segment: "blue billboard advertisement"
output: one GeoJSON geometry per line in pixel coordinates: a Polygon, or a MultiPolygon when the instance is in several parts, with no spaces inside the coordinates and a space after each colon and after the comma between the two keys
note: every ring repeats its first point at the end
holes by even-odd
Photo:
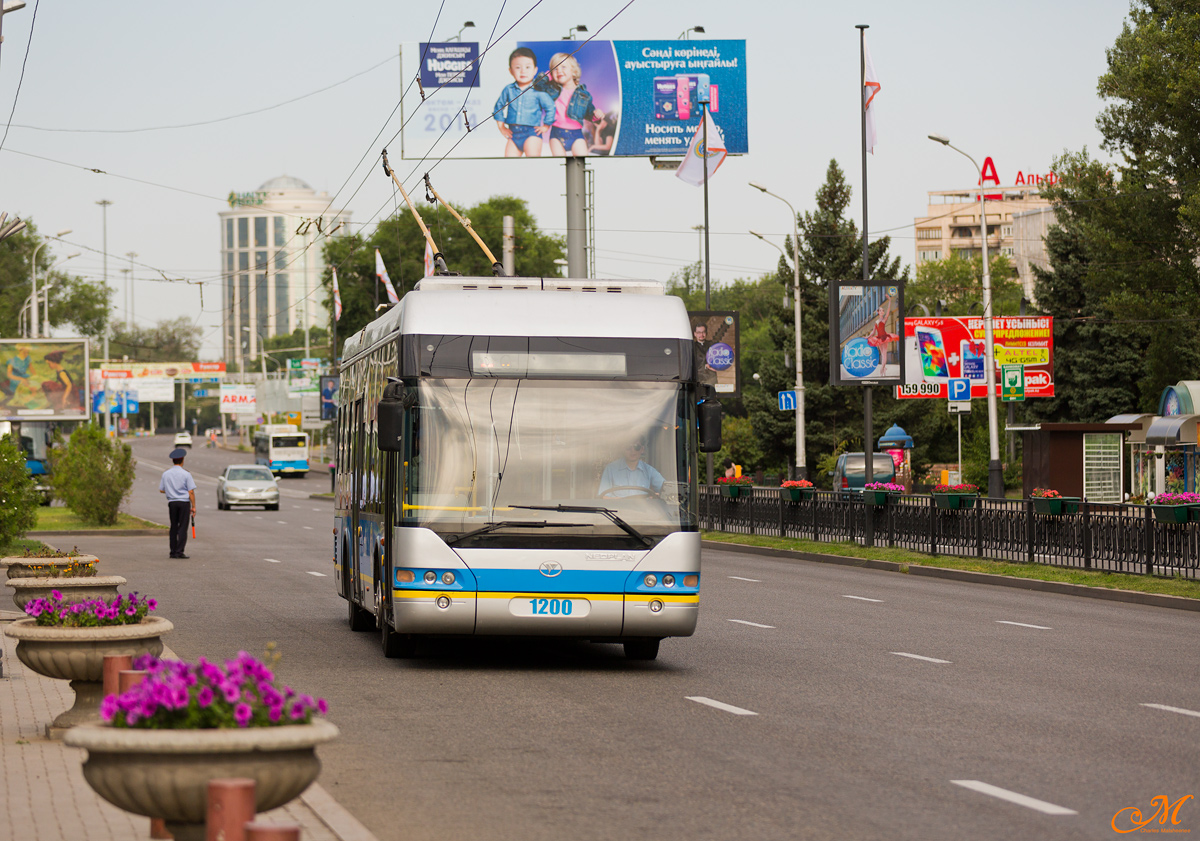
{"type": "Polygon", "coordinates": [[[484,51],[475,42],[411,43],[401,48],[402,78],[419,77],[423,96],[406,96],[402,104],[402,158],[464,158],[598,156],[682,156],[698,126],[704,98],[731,155],[748,153],[746,50],[744,40],[596,41],[519,41],[499,43],[484,51]]]}

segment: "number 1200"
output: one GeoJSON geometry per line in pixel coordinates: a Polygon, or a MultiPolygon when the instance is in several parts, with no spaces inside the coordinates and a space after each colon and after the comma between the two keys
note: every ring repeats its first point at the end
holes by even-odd
{"type": "Polygon", "coordinates": [[[571,614],[573,605],[571,600],[567,599],[561,600],[557,599],[538,598],[529,600],[534,615],[562,615],[566,616],[571,614]]]}

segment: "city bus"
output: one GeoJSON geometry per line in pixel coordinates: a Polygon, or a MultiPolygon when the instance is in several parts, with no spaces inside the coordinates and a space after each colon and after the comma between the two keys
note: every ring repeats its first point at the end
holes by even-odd
{"type": "Polygon", "coordinates": [[[268,467],[275,475],[305,475],[309,469],[309,435],[290,424],[269,424],[261,426],[254,437],[255,463],[268,467]]]}
{"type": "Polygon", "coordinates": [[[552,636],[622,644],[627,659],[655,659],[662,638],[691,636],[698,621],[700,585],[697,454],[720,448],[720,407],[710,386],[697,383],[689,322],[683,302],[656,282],[438,276],[424,279],[397,304],[347,341],[343,349],[336,440],[334,579],[353,630],[379,632],[385,657],[412,657],[421,638],[495,635],[513,638],[552,636]]]}

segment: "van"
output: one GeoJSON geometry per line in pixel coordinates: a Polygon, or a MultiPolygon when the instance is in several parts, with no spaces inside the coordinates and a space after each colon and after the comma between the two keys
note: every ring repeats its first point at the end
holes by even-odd
{"type": "MultiPolygon", "coordinates": [[[[862,491],[865,483],[865,452],[849,452],[839,455],[834,471],[830,472],[833,490],[843,490],[862,491]]],[[[888,453],[873,453],[873,482],[893,482],[895,475],[894,461],[888,453]]]]}

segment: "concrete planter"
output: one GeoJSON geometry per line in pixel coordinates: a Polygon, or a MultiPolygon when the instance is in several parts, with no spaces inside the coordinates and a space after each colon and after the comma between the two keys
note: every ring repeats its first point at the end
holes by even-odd
{"type": "Polygon", "coordinates": [[[247,778],[255,780],[256,813],[280,807],[301,794],[317,777],[321,767],[314,748],[338,736],[337,727],[321,718],[307,724],[237,729],[158,730],[115,728],[105,725],[86,725],[74,728],[64,737],[65,744],[89,751],[82,771],[87,782],[102,798],[128,812],[164,820],[177,841],[202,841],[205,837],[208,780],[219,778],[247,778]]]}
{"type": "Polygon", "coordinates": [[[6,575],[7,579],[22,578],[56,577],[71,564],[96,564],[99,560],[96,555],[82,554],[42,558],[36,558],[21,556],[11,556],[0,558],[0,565],[6,568],[6,575]]]}
{"type": "Polygon", "coordinates": [[[160,655],[163,649],[162,635],[173,629],[172,623],[164,618],[148,617],[138,624],[97,627],[70,628],[49,626],[38,626],[33,618],[19,620],[4,627],[4,633],[17,640],[16,654],[21,663],[36,673],[53,679],[68,680],[75,695],[74,706],[59,715],[46,728],[48,738],[60,738],[66,729],[85,723],[99,722],[99,704],[103,697],[103,658],[108,655],[127,655],[133,657],[143,654],[160,655]]]}
{"type": "Polygon", "coordinates": [[[24,612],[25,605],[37,598],[48,598],[53,590],[60,592],[65,603],[71,604],[96,599],[110,601],[118,596],[118,587],[127,583],[126,578],[119,576],[93,576],[89,577],[52,578],[42,577],[14,577],[7,580],[5,585],[14,589],[13,601],[19,611],[24,612]]]}

